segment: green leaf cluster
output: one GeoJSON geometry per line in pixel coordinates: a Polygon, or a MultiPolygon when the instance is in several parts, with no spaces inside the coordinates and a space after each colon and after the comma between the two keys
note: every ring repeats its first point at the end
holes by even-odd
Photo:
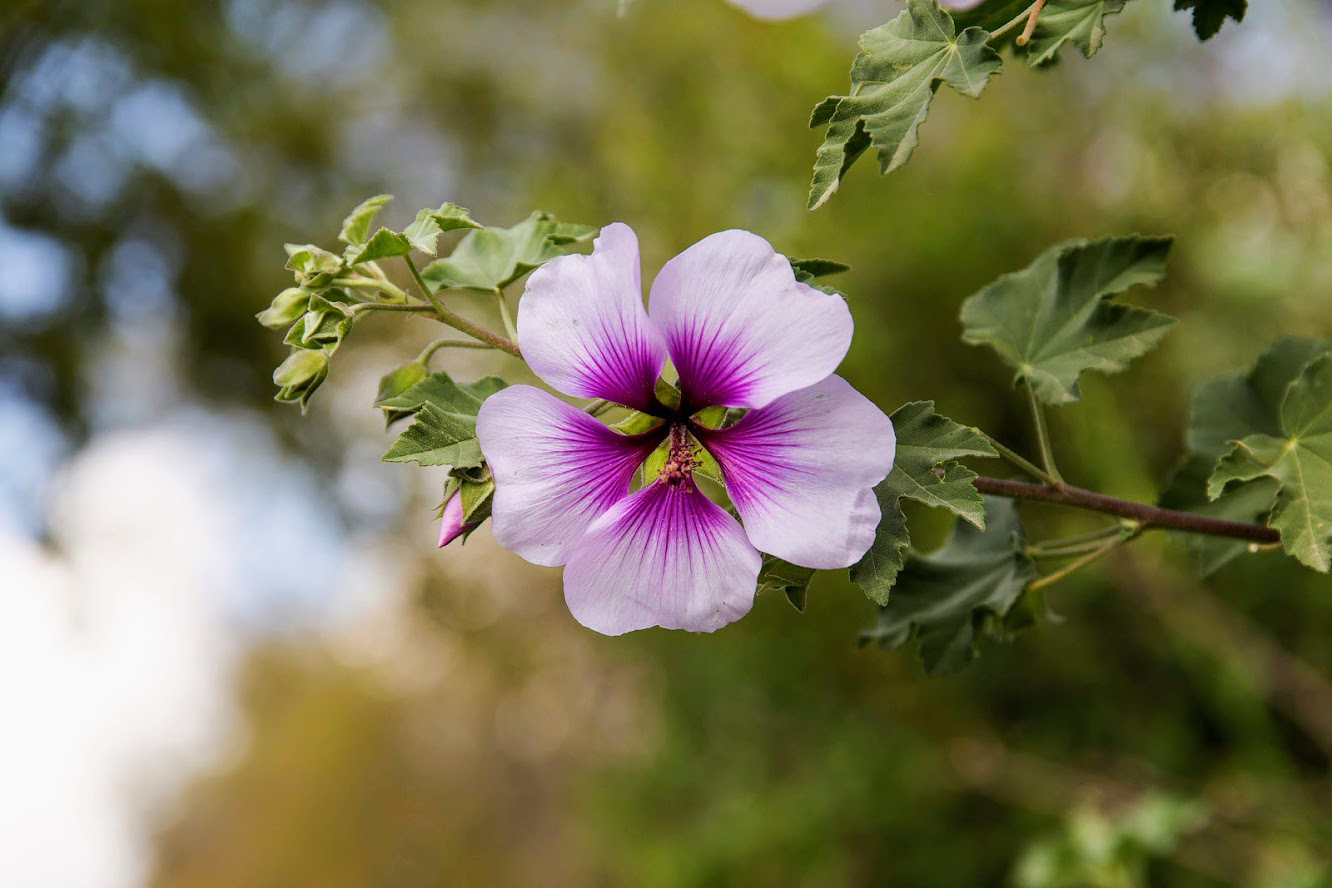
{"type": "Polygon", "coordinates": [[[1014,383],[1026,382],[1042,402],[1055,405],[1079,400],[1078,377],[1087,370],[1115,374],[1156,345],[1175,324],[1174,318],[1149,310],[1108,300],[1136,285],[1153,285],[1162,277],[1172,238],[1131,235],[1091,241],[1069,241],[1045,251],[1023,270],[1005,275],[967,299],[961,307],[964,342],[991,346],[1014,371],[1014,383]]]}
{"type": "Polygon", "coordinates": [[[449,257],[436,260],[422,270],[422,277],[433,289],[460,288],[487,290],[500,290],[547,261],[566,252],[569,246],[588,241],[596,235],[597,229],[590,226],[560,222],[548,213],[535,212],[522,222],[509,228],[492,227],[480,228],[465,235],[449,257]]]}
{"type": "MultiPolygon", "coordinates": [[[[1017,51],[1025,51],[1028,66],[1038,67],[1053,63],[1064,46],[1070,42],[1088,58],[1097,53],[1104,39],[1106,16],[1121,11],[1127,0],[1049,0],[1041,10],[1029,43],[1019,49],[1008,32],[1032,4],[1018,0],[988,0],[970,11],[949,15],[936,0],[908,0],[906,8],[897,18],[860,36],[860,52],[852,63],[850,93],[828,97],[812,110],[810,128],[826,127],[825,138],[816,155],[808,206],[813,211],[827,202],[850,167],[871,146],[877,153],[881,173],[886,174],[906,163],[919,141],[918,131],[941,83],[970,98],[978,98],[991,78],[1002,70],[1003,60],[995,46],[1012,44],[1017,51]]],[[[1194,0],[1198,2],[1229,2],[1225,0],[1194,0]]]]}
{"type": "Polygon", "coordinates": [[[495,376],[488,376],[471,383],[459,384],[446,372],[435,372],[390,398],[377,402],[376,406],[384,410],[390,422],[395,418],[413,417],[413,422],[395,441],[381,459],[388,462],[415,462],[423,466],[447,465],[454,469],[478,469],[484,464],[476,435],[476,416],[485,398],[508,385],[495,376]]]}
{"type": "Polygon", "coordinates": [[[1032,622],[1032,605],[1022,606],[1028,584],[1038,576],[1034,562],[1023,552],[1023,539],[1015,505],[1007,500],[978,497],[978,519],[958,522],[947,542],[935,552],[913,555],[899,571],[890,597],[879,610],[875,624],[862,635],[862,643],[872,643],[884,649],[896,649],[914,638],[919,641],[919,654],[928,673],[937,674],[956,671],[976,656],[980,638],[1007,639],[1013,630],[1032,622]]]}
{"type": "Polygon", "coordinates": [[[956,461],[968,457],[998,457],[997,453],[987,438],[975,429],[966,427],[936,413],[932,400],[905,404],[890,416],[896,436],[896,452],[892,471],[874,490],[882,515],[874,543],[864,557],[851,568],[850,577],[876,604],[885,605],[904,565],[910,538],[900,500],[906,498],[949,511],[979,529],[985,527],[985,512],[982,497],[972,484],[977,474],[956,461]]]}
{"type": "Polygon", "coordinates": [[[1217,506],[1267,514],[1267,524],[1279,531],[1284,550],[1307,566],[1324,573],[1332,566],[1332,343],[1290,338],[1281,340],[1264,353],[1246,375],[1207,382],[1195,393],[1189,438],[1191,447],[1202,459],[1219,455],[1206,482],[1207,495],[1217,506]]]}

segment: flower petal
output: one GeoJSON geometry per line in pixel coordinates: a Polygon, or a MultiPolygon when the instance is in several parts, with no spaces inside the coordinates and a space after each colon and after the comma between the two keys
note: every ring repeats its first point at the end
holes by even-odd
{"type": "Polygon", "coordinates": [[[653,626],[711,632],[744,616],[751,609],[762,559],[733,518],[695,488],[655,482],[619,502],[593,523],[572,553],[564,574],[565,597],[571,612],[581,625],[612,636],[653,626]]]}
{"type": "Polygon", "coordinates": [[[637,237],[627,225],[614,223],[603,228],[590,255],[571,255],[552,259],[532,274],[518,308],[517,328],[519,347],[532,370],[551,387],[572,396],[601,398],[639,409],[652,405],[654,387],[664,365],[666,350],[663,337],[643,308],[637,237]]]}
{"type": "Polygon", "coordinates": [[[623,436],[584,413],[531,386],[517,385],[502,390],[486,398],[477,417],[477,435],[496,484],[492,506],[493,535],[500,544],[535,564],[550,566],[563,564],[588,526],[614,503],[628,495],[632,474],[661,439],[659,435],[623,436]]]}
{"type": "Polygon", "coordinates": [[[727,490],[744,523],[749,538],[758,549],[801,566],[819,569],[844,568],[858,561],[871,546],[881,514],[871,488],[887,476],[895,454],[895,434],[889,417],[837,375],[818,384],[782,397],[765,407],[748,412],[732,427],[720,430],[697,428],[693,431],[721,465],[727,490]]]}
{"type": "Polygon", "coordinates": [[[685,396],[691,407],[721,405],[759,408],[786,393],[810,386],[830,375],[842,360],[851,342],[853,322],[844,300],[796,281],[788,261],[760,237],[746,231],[732,230],[710,235],[666,263],[652,285],[648,312],[663,332],[685,396]]]}

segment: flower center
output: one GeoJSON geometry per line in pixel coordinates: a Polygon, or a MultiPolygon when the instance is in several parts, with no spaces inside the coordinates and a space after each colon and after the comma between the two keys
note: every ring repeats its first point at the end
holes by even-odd
{"type": "Polygon", "coordinates": [[[659,477],[660,481],[678,487],[684,486],[687,490],[692,486],[692,474],[698,463],[695,447],[683,424],[672,424],[670,429],[669,446],[666,460],[662,467],[659,477]]]}

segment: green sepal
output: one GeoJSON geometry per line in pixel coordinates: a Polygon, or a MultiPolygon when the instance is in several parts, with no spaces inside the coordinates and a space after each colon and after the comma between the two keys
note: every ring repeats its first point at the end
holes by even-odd
{"type": "Polygon", "coordinates": [[[933,96],[942,82],[966,96],[978,98],[991,76],[1003,66],[999,55],[987,44],[988,34],[976,27],[957,33],[952,19],[935,0],[908,0],[906,9],[891,22],[861,35],[859,52],[852,66],[850,94],[828,97],[815,108],[810,119],[811,128],[827,125],[825,137],[816,157],[808,205],[811,211],[821,206],[832,196],[849,167],[871,144],[877,150],[882,174],[889,172],[907,162],[918,141],[918,129],[926,117],[933,96]]]}
{"type": "Polygon", "coordinates": [[[884,606],[904,564],[910,539],[900,501],[903,497],[948,510],[978,528],[985,527],[984,501],[972,483],[978,475],[955,461],[965,457],[998,457],[997,453],[983,434],[935,413],[933,400],[907,403],[890,416],[896,436],[896,452],[892,471],[874,490],[882,515],[874,542],[864,557],[850,569],[850,577],[873,602],[884,606]],[[935,474],[935,467],[940,467],[944,475],[935,474]]]}
{"type": "Polygon", "coordinates": [[[345,295],[341,290],[325,290],[324,292],[310,296],[305,314],[293,325],[284,341],[294,347],[307,349],[318,348],[327,351],[330,355],[335,352],[357,319],[357,315],[348,304],[327,297],[345,295]]]}
{"type": "Polygon", "coordinates": [[[1163,275],[1172,238],[1131,235],[1091,241],[1067,241],[1047,250],[1023,270],[1004,275],[963,302],[961,310],[964,343],[991,346],[1014,371],[1014,384],[1026,380],[1040,400],[1053,406],[1079,400],[1078,377],[1087,370],[1115,374],[1156,345],[1177,322],[1164,314],[1108,300],[1134,286],[1155,284],[1163,275]]]}
{"type": "Polygon", "coordinates": [[[312,244],[298,245],[285,243],[284,247],[289,257],[286,267],[294,273],[297,284],[311,290],[318,290],[330,285],[343,268],[343,263],[341,258],[312,244]]]}
{"type": "Polygon", "coordinates": [[[696,412],[690,419],[706,428],[715,429],[721,428],[726,419],[728,408],[724,406],[712,406],[696,412]]]}
{"type": "Polygon", "coordinates": [[[256,318],[260,324],[270,329],[279,330],[290,325],[305,314],[311,294],[307,289],[292,287],[283,290],[274,298],[269,307],[257,314],[256,318]]]}
{"type": "Polygon", "coordinates": [[[661,426],[665,422],[661,418],[640,412],[634,411],[618,422],[611,425],[611,428],[625,435],[637,435],[645,433],[661,426]]]}
{"type": "Polygon", "coordinates": [[[369,234],[369,230],[374,218],[382,207],[393,199],[393,195],[381,194],[367,199],[357,206],[344,218],[339,235],[339,240],[349,245],[356,246],[364,244],[369,234]]]}
{"type": "Polygon", "coordinates": [[[799,612],[803,614],[806,608],[808,587],[815,573],[813,569],[798,566],[770,555],[764,555],[758,581],[758,593],[781,591],[790,604],[799,612]]]}
{"type": "Polygon", "coordinates": [[[895,649],[915,638],[919,643],[919,655],[928,674],[955,672],[977,656],[980,639],[1007,640],[1015,630],[1030,623],[1041,602],[1024,601],[1025,586],[1038,576],[1035,564],[1023,551],[1024,543],[1016,507],[1011,501],[984,498],[985,530],[979,530],[966,522],[957,522],[948,540],[935,552],[913,555],[902,569],[887,604],[879,609],[875,624],[861,635],[861,644],[873,644],[885,649],[895,649]]]}

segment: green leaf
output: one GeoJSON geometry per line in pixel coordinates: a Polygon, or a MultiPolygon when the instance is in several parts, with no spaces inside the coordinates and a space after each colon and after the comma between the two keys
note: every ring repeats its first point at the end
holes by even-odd
{"type": "Polygon", "coordinates": [[[463,511],[464,541],[479,525],[490,517],[495,486],[492,479],[488,478],[484,481],[462,480],[458,491],[463,511]]]}
{"type": "Polygon", "coordinates": [[[665,420],[648,414],[635,411],[620,421],[611,425],[612,428],[626,435],[636,435],[644,433],[660,426],[665,420]]]}
{"type": "Polygon", "coordinates": [[[472,231],[465,235],[448,258],[436,260],[422,270],[422,276],[433,289],[466,288],[488,290],[504,287],[543,263],[564,253],[564,247],[591,239],[598,231],[591,227],[558,222],[548,213],[536,212],[521,223],[510,228],[489,227],[472,231]]]}
{"type": "Polygon", "coordinates": [[[808,586],[816,572],[812,569],[798,566],[770,555],[764,555],[762,566],[758,579],[758,592],[782,592],[797,611],[804,613],[806,606],[808,586]]]}
{"type": "Polygon", "coordinates": [[[1022,552],[1023,539],[1015,505],[1008,500],[984,498],[985,530],[979,530],[967,523],[958,522],[946,543],[933,553],[912,556],[901,570],[889,601],[879,611],[875,625],[862,635],[862,641],[887,649],[897,649],[913,637],[919,639],[919,653],[927,672],[934,674],[956,671],[976,656],[980,638],[1007,639],[1010,630],[1004,618],[1018,607],[1027,584],[1037,576],[1036,564],[1022,552]]]}
{"type": "Polygon", "coordinates": [[[379,401],[376,406],[388,410],[415,413],[415,421],[399,437],[381,459],[390,462],[417,462],[423,465],[449,465],[455,470],[482,466],[482,456],[475,432],[476,416],[484,399],[507,385],[497,377],[485,377],[472,383],[458,384],[447,373],[439,372],[430,375],[398,395],[379,401]]]}
{"type": "Polygon", "coordinates": [[[481,466],[482,455],[475,431],[475,415],[468,416],[448,411],[428,401],[417,410],[414,421],[399,437],[382,457],[385,462],[416,462],[423,466],[445,465],[456,468],[481,466]]]}
{"type": "MultiPolygon", "coordinates": [[[[398,367],[381,377],[375,400],[378,405],[402,395],[414,386],[423,381],[430,373],[425,363],[417,359],[398,367]]],[[[411,415],[412,410],[384,407],[386,428],[396,421],[411,415]]]]}
{"type": "Polygon", "coordinates": [[[959,30],[974,26],[992,32],[1007,24],[1019,14],[1027,11],[1031,5],[1031,0],[985,0],[967,10],[957,10],[949,12],[959,30]]]}
{"type": "Polygon", "coordinates": [[[343,221],[338,239],[349,245],[358,246],[365,243],[372,221],[382,207],[392,200],[393,196],[389,194],[382,194],[367,199],[357,206],[343,221]]]}
{"type": "Polygon", "coordinates": [[[1101,46],[1105,35],[1104,16],[1121,12],[1127,0],[1049,0],[1040,13],[1027,50],[1028,66],[1036,67],[1053,61],[1062,47],[1070,41],[1089,59],[1101,46]]]}
{"type": "Polygon", "coordinates": [[[405,235],[385,228],[380,228],[365,244],[356,249],[348,249],[346,260],[349,265],[358,264],[370,261],[408,255],[412,248],[412,243],[405,235]]]}
{"type": "Polygon", "coordinates": [[[977,474],[954,461],[966,457],[998,457],[997,453],[983,435],[936,413],[932,400],[905,404],[890,416],[896,436],[896,452],[892,471],[875,489],[882,516],[873,545],[863,558],[851,568],[850,578],[876,603],[884,605],[901,569],[910,539],[899,501],[903,497],[947,510],[979,528],[985,524],[984,501],[972,484],[977,474]],[[935,467],[943,467],[943,478],[934,472],[935,467]]]}
{"type": "Polygon", "coordinates": [[[1218,33],[1227,16],[1238,23],[1243,21],[1247,8],[1247,0],[1175,0],[1174,7],[1176,11],[1191,9],[1193,29],[1199,40],[1205,41],[1218,33]]]}
{"type": "Polygon", "coordinates": [[[445,232],[462,228],[479,229],[484,227],[471,218],[468,210],[452,203],[446,203],[436,210],[424,209],[419,211],[415,221],[404,230],[403,234],[413,248],[430,256],[436,255],[438,237],[445,232]]]}
{"type": "Polygon", "coordinates": [[[1174,318],[1144,309],[1107,300],[1135,285],[1153,285],[1163,274],[1172,238],[1132,236],[1093,241],[1068,241],[1046,251],[1022,271],[1007,274],[967,299],[961,307],[964,342],[989,345],[1015,370],[1014,384],[1025,379],[1045,404],[1061,404],[1079,400],[1078,379],[1088,369],[1110,374],[1124,370],[1129,361],[1148,352],[1176,324],[1174,318]]]}
{"type": "Polygon", "coordinates": [[[884,174],[906,163],[918,141],[917,130],[926,117],[932,97],[942,82],[964,95],[978,98],[991,75],[1003,67],[999,54],[986,44],[988,33],[974,27],[957,34],[952,20],[935,0],[908,0],[907,8],[891,22],[861,35],[860,50],[852,66],[850,94],[830,97],[816,107],[810,118],[811,128],[827,124],[828,130],[817,154],[808,205],[810,210],[819,208],[833,195],[846,171],[871,144],[875,147],[884,174]]]}
{"type": "Polygon", "coordinates": [[[1280,482],[1280,493],[1267,523],[1279,531],[1285,550],[1307,566],[1326,573],[1332,565],[1332,453],[1332,354],[1325,354],[1313,360],[1286,389],[1277,409],[1279,434],[1255,433],[1245,437],[1218,463],[1208,483],[1208,495],[1217,499],[1230,482],[1269,477],[1280,482]]]}
{"type": "Polygon", "coordinates": [[[331,354],[335,352],[358,318],[348,304],[328,297],[345,296],[340,290],[326,290],[322,293],[313,295],[309,298],[306,312],[292,327],[285,340],[287,344],[306,349],[320,348],[331,354]]]}
{"type": "Polygon", "coordinates": [[[301,245],[285,244],[284,247],[289,257],[286,267],[294,272],[297,284],[312,290],[318,290],[328,286],[342,269],[342,260],[337,256],[312,244],[301,245]]]}
{"type": "Polygon", "coordinates": [[[846,300],[846,295],[841,291],[828,285],[819,283],[819,278],[842,273],[849,270],[851,266],[832,260],[814,258],[810,259],[788,259],[791,266],[796,280],[823,292],[839,296],[846,300]]]}

